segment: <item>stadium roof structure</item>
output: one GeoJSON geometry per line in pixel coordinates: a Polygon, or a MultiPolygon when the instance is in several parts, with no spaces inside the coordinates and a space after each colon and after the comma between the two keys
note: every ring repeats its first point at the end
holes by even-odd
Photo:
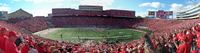
{"type": "Polygon", "coordinates": [[[22,9],[20,9],[16,11],[9,14],[8,17],[9,18],[24,17],[32,17],[34,16],[30,13],[29,13],[22,9]]]}
{"type": "Polygon", "coordinates": [[[24,13],[32,15],[32,14],[27,12],[24,10],[20,8],[21,9],[14,11],[16,12],[9,13],[11,14],[20,13],[24,13]]]}
{"type": "Polygon", "coordinates": [[[195,5],[190,6],[190,8],[183,9],[182,11],[177,12],[177,18],[199,18],[200,10],[200,3],[195,5]]]}

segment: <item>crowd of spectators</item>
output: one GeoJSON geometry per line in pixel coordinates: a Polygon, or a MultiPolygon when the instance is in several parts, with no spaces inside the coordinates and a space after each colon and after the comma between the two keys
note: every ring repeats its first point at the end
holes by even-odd
{"type": "MultiPolygon", "coordinates": [[[[198,53],[200,52],[198,49],[200,46],[199,42],[200,40],[199,36],[200,34],[200,25],[197,24],[200,23],[199,19],[191,20],[150,20],[152,19],[142,20],[144,21],[137,24],[138,25],[143,25],[147,27],[151,30],[154,32],[152,33],[146,33],[146,35],[140,39],[138,40],[134,40],[130,42],[122,42],[114,44],[101,43],[97,43],[90,41],[83,43],[74,43],[61,41],[57,41],[43,38],[36,35],[31,35],[33,34],[27,35],[20,34],[25,32],[20,31],[20,28],[30,29],[30,31],[34,32],[48,28],[47,22],[42,18],[33,18],[35,19],[21,21],[15,25],[12,25],[3,21],[0,21],[0,25],[2,25],[0,28],[0,53],[198,53]]],[[[68,20],[66,18],[58,19],[53,21],[59,22],[53,24],[66,23],[70,23],[66,21],[59,21],[62,20],[68,20]]],[[[76,19],[74,23],[78,24],[82,23],[76,20],[83,20],[78,18],[76,19]]],[[[109,22],[117,21],[119,20],[114,20],[112,21],[106,21],[106,24],[109,24],[109,22]]],[[[92,22],[92,20],[86,19],[87,21],[92,22]]],[[[91,19],[99,20],[100,19],[92,18],[91,19]]],[[[72,21],[70,17],[68,21],[72,21]]],[[[87,22],[81,22],[84,24],[87,22]]],[[[102,22],[100,21],[94,21],[97,22],[102,22]]]]}
{"type": "Polygon", "coordinates": [[[134,40],[130,42],[127,43],[123,42],[114,44],[98,43],[91,42],[83,43],[76,43],[78,44],[73,43],[60,41],[56,41],[39,37],[35,35],[19,36],[20,34],[13,31],[10,31],[9,29],[1,27],[0,30],[1,38],[0,44],[1,44],[0,48],[1,48],[0,52],[11,53],[51,53],[192,53],[190,52],[196,53],[198,52],[199,44],[199,40],[200,24],[189,29],[184,30],[177,33],[161,36],[161,35],[157,38],[154,36],[150,38],[149,35],[151,35],[151,33],[146,33],[146,35],[142,38],[139,40],[134,40]]]}
{"type": "Polygon", "coordinates": [[[19,22],[16,22],[15,25],[18,26],[22,29],[24,29],[29,31],[32,32],[30,33],[35,32],[46,29],[48,28],[48,24],[46,20],[44,19],[46,18],[32,18],[30,19],[23,20],[19,22]]]}

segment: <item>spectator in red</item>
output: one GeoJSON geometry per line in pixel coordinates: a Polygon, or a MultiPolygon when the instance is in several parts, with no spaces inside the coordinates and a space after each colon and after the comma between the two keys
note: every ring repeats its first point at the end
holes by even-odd
{"type": "Polygon", "coordinates": [[[193,29],[191,30],[199,32],[200,30],[200,26],[198,25],[191,28],[193,29]]]}
{"type": "Polygon", "coordinates": [[[182,43],[184,44],[179,45],[177,52],[178,53],[190,53],[190,45],[186,43],[182,43]]]}
{"type": "Polygon", "coordinates": [[[0,49],[2,53],[5,52],[6,44],[4,44],[8,41],[8,37],[5,35],[3,34],[8,30],[4,28],[1,28],[0,31],[0,35],[1,33],[0,38],[0,49]]]}
{"type": "Polygon", "coordinates": [[[15,33],[17,32],[11,31],[10,31],[7,36],[9,37],[7,42],[6,43],[6,48],[5,53],[19,53],[18,49],[15,43],[15,41],[18,37],[19,36],[15,33]]]}
{"type": "Polygon", "coordinates": [[[1,28],[0,31],[0,35],[7,35],[8,31],[8,29],[6,28],[1,28]]]}
{"type": "Polygon", "coordinates": [[[138,53],[145,53],[144,49],[142,45],[139,45],[138,48],[138,53]]]}
{"type": "Polygon", "coordinates": [[[197,49],[200,48],[200,38],[197,38],[197,46],[196,44],[197,48],[191,52],[195,53],[199,53],[200,51],[200,50],[197,49]]]}
{"type": "Polygon", "coordinates": [[[126,53],[126,51],[122,48],[121,48],[119,53],[126,53]]]}
{"type": "Polygon", "coordinates": [[[196,35],[197,38],[200,38],[200,32],[197,32],[196,35]]]}
{"type": "Polygon", "coordinates": [[[182,41],[183,39],[182,44],[179,45],[177,51],[177,53],[190,53],[191,46],[188,42],[187,44],[188,40],[186,37],[183,37],[182,41]]]}
{"type": "Polygon", "coordinates": [[[186,37],[186,36],[184,32],[181,32],[176,35],[176,36],[178,40],[178,41],[182,41],[187,38],[186,37]]]}
{"type": "Polygon", "coordinates": [[[28,39],[24,44],[21,50],[21,53],[28,53],[29,49],[30,44],[29,46],[28,43],[29,45],[28,41],[28,39]]]}
{"type": "Polygon", "coordinates": [[[189,30],[187,30],[186,34],[187,40],[188,38],[188,43],[192,43],[193,41],[193,37],[194,39],[195,33],[193,31],[189,30]]]}
{"type": "Polygon", "coordinates": [[[42,42],[38,44],[37,47],[38,53],[45,53],[45,50],[44,43],[42,42]]]}

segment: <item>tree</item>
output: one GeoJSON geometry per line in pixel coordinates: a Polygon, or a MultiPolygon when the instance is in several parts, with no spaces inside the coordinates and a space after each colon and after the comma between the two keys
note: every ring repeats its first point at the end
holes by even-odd
{"type": "Polygon", "coordinates": [[[136,16],[136,18],[144,18],[141,16],[136,16]]]}

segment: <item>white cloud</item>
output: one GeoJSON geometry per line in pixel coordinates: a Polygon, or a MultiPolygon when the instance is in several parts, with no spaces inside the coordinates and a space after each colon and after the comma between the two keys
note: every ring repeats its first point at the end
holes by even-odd
{"type": "Polygon", "coordinates": [[[175,13],[183,7],[183,5],[181,4],[174,3],[172,4],[171,5],[170,11],[174,11],[175,13]]]}
{"type": "Polygon", "coordinates": [[[187,3],[188,4],[196,4],[200,2],[200,0],[188,0],[187,3]]]}
{"type": "Polygon", "coordinates": [[[95,5],[108,6],[113,5],[111,4],[115,1],[113,0],[79,0],[80,4],[83,5],[95,5]]]}
{"type": "Polygon", "coordinates": [[[127,8],[117,7],[104,7],[104,10],[116,9],[119,10],[130,10],[135,11],[131,8],[127,8]]]}
{"type": "Polygon", "coordinates": [[[22,1],[33,3],[35,6],[30,9],[24,9],[26,10],[32,14],[34,15],[32,16],[47,16],[48,14],[52,12],[52,8],[66,8],[64,7],[70,5],[67,3],[71,3],[75,1],[76,0],[24,0],[22,1]]]}
{"type": "Polygon", "coordinates": [[[142,13],[139,12],[135,14],[137,15],[136,16],[146,17],[147,15],[147,13],[140,12],[142,13]]]}
{"type": "MultiPolygon", "coordinates": [[[[52,3],[52,5],[55,4],[61,4],[62,3],[63,4],[73,1],[79,2],[81,5],[97,5],[106,6],[113,5],[111,4],[115,1],[113,0],[25,0],[23,1],[30,2],[37,4],[42,4],[47,3],[51,5],[52,3]],[[66,3],[66,1],[67,1],[67,2],[66,3]]],[[[18,1],[19,0],[17,0],[17,1],[18,1]]]]}
{"type": "Polygon", "coordinates": [[[47,16],[48,13],[51,13],[51,9],[54,8],[75,8],[79,6],[77,5],[98,5],[103,6],[107,9],[112,7],[109,6],[111,6],[114,1],[115,0],[15,0],[18,1],[23,1],[27,2],[32,3],[35,5],[32,9],[27,9],[27,11],[31,13],[35,16],[47,16]]]}
{"type": "Polygon", "coordinates": [[[78,0],[80,3],[80,5],[96,5],[103,6],[104,10],[114,9],[118,9],[129,10],[134,10],[130,8],[117,7],[113,7],[111,6],[115,0],[78,0]]]}
{"type": "Polygon", "coordinates": [[[50,12],[51,14],[51,8],[44,8],[38,9],[34,8],[36,9],[26,10],[30,13],[34,15],[32,16],[47,16],[50,12]]]}
{"type": "Polygon", "coordinates": [[[22,0],[12,0],[16,2],[20,1],[22,0]]]}
{"type": "Polygon", "coordinates": [[[10,11],[10,9],[7,4],[3,3],[0,3],[0,11],[10,11]]]}
{"type": "Polygon", "coordinates": [[[78,5],[98,5],[106,7],[108,7],[115,1],[113,0],[24,0],[22,1],[29,2],[30,2],[38,6],[34,6],[34,9],[28,9],[28,12],[32,13],[34,16],[47,16],[48,13],[51,13],[51,9],[54,8],[65,8],[67,6],[68,7],[72,7],[76,3],[75,7],[78,7],[78,5]],[[40,5],[41,4],[43,5],[40,5]]]}
{"type": "Polygon", "coordinates": [[[172,18],[176,18],[177,13],[179,10],[180,12],[183,7],[183,5],[181,4],[174,3],[172,4],[171,5],[170,11],[174,11],[173,12],[174,17],[172,18]]]}
{"type": "Polygon", "coordinates": [[[146,9],[149,11],[157,11],[157,9],[146,9]]]}
{"type": "Polygon", "coordinates": [[[152,2],[148,3],[143,3],[138,6],[141,7],[150,7],[157,8],[164,7],[164,4],[163,4],[159,2],[152,2]]]}
{"type": "Polygon", "coordinates": [[[63,0],[24,0],[27,2],[32,2],[36,4],[47,3],[51,4],[56,3],[60,3],[65,1],[63,0]]]}

